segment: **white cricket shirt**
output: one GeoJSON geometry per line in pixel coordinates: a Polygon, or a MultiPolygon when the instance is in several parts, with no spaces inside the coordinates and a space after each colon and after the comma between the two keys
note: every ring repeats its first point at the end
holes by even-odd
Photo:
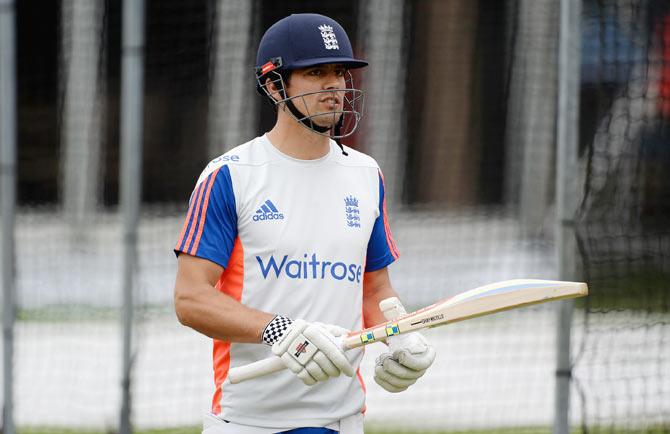
{"type": "MultiPolygon", "coordinates": [[[[363,273],[386,267],[399,256],[386,219],[383,179],[377,163],[368,156],[345,146],[348,156],[343,155],[336,143],[331,140],[329,154],[317,160],[298,160],[281,153],[264,135],[244,144],[211,161],[201,175],[192,194],[186,220],[174,251],[212,260],[225,268],[217,285],[218,289],[252,308],[297,319],[333,324],[352,330],[362,329],[362,295],[363,273]]],[[[269,345],[230,343],[215,340],[213,355],[215,383],[212,412],[222,418],[236,423],[265,427],[295,427],[322,426],[364,410],[365,388],[358,370],[363,350],[346,352],[358,374],[352,378],[342,376],[308,387],[289,370],[234,385],[227,380],[228,369],[272,356],[269,345]]]]}

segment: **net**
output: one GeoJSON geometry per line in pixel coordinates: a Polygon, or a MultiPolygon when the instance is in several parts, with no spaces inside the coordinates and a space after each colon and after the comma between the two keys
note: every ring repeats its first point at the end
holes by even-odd
{"type": "Polygon", "coordinates": [[[15,420],[19,427],[40,425],[77,427],[95,425],[104,429],[114,425],[119,394],[115,384],[116,369],[104,369],[107,362],[118,363],[115,350],[119,343],[115,330],[119,301],[118,292],[109,290],[117,285],[118,256],[114,254],[116,217],[101,211],[106,129],[107,41],[102,3],[73,0],[40,5],[35,2],[17,2],[18,107],[19,207],[16,222],[18,312],[15,341],[15,420]]]}
{"type": "MultiPolygon", "coordinates": [[[[515,278],[558,278],[554,233],[559,1],[545,0],[385,0],[322,2],[314,0],[270,2],[160,0],[146,3],[143,175],[133,331],[132,422],[138,432],[166,428],[172,432],[195,433],[210,406],[213,389],[210,339],[178,324],[172,305],[175,265],[172,249],[180,232],[190,193],[199,174],[210,159],[272,127],[275,115],[256,93],[252,68],[261,31],[290,13],[315,12],[333,17],[346,28],[357,56],[369,60],[371,67],[355,72],[355,80],[367,93],[362,127],[343,143],[373,155],[385,173],[390,222],[402,258],[389,268],[393,284],[410,310],[486,283],[515,278]]],[[[15,419],[25,432],[117,431],[121,396],[121,218],[119,210],[119,136],[121,33],[120,1],[62,0],[45,4],[25,0],[17,3],[19,127],[19,214],[17,220],[18,300],[15,419]]],[[[578,303],[572,330],[575,359],[570,423],[579,432],[667,432],[670,425],[669,278],[668,274],[670,179],[664,172],[670,161],[670,11],[662,0],[587,0],[583,1],[578,238],[576,261],[592,293],[584,303],[578,303]]],[[[472,320],[425,332],[439,351],[434,367],[405,393],[390,395],[373,382],[374,359],[383,347],[370,345],[360,370],[367,385],[366,428],[373,433],[455,432],[550,432],[553,423],[557,317],[555,305],[541,305],[472,320]]]]}
{"type": "Polygon", "coordinates": [[[581,319],[584,326],[578,365],[577,388],[581,424],[591,432],[610,432],[617,430],[636,432],[667,432],[669,420],[667,402],[670,391],[668,338],[670,329],[670,300],[668,200],[670,192],[667,176],[660,171],[670,160],[668,149],[668,70],[670,47],[670,8],[663,2],[586,2],[584,12],[584,36],[582,70],[582,121],[580,126],[584,169],[584,186],[578,235],[583,261],[584,274],[592,289],[581,319]]]}

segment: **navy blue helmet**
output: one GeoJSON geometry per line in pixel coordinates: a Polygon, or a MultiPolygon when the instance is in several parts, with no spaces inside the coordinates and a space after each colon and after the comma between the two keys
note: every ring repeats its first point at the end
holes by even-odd
{"type": "MultiPolygon", "coordinates": [[[[317,14],[293,14],[273,24],[265,33],[260,42],[257,54],[255,70],[259,93],[269,96],[271,102],[276,105],[285,104],[293,116],[304,126],[320,134],[338,139],[351,135],[356,129],[362,115],[363,91],[353,88],[353,79],[348,70],[368,66],[366,61],[354,58],[350,41],[342,26],[331,18],[317,14]],[[307,94],[288,96],[285,91],[284,72],[324,64],[342,64],[347,70],[344,88],[337,91],[344,93],[342,109],[318,114],[302,113],[295,105],[294,101],[299,98],[304,98],[307,94]],[[332,115],[334,121],[331,128],[318,125],[313,121],[315,117],[322,117],[332,115]],[[268,89],[269,83],[273,83],[279,94],[268,89]]],[[[333,89],[309,93],[332,93],[333,89]]]]}
{"type": "Polygon", "coordinates": [[[321,64],[336,63],[342,64],[351,69],[365,67],[369,63],[354,58],[352,48],[346,32],[334,19],[318,14],[293,14],[277,22],[266,31],[260,42],[257,54],[256,66],[261,68],[273,59],[281,58],[282,67],[286,69],[297,69],[321,64]]]}

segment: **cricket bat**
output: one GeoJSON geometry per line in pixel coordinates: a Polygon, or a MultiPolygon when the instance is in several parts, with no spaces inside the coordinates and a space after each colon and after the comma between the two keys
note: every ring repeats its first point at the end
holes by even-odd
{"type": "MultiPolygon", "coordinates": [[[[577,282],[530,279],[516,279],[497,282],[466,291],[426,307],[372,327],[350,333],[341,338],[341,347],[346,350],[380,341],[392,336],[444,325],[485,315],[535,304],[563,299],[586,296],[588,292],[587,283],[577,282]]],[[[228,377],[233,384],[274,373],[286,369],[284,364],[279,357],[272,357],[230,369],[228,377]]]]}

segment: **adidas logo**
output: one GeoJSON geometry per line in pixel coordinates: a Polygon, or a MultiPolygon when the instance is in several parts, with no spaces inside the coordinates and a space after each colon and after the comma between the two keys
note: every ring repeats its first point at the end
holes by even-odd
{"type": "Polygon", "coordinates": [[[263,203],[253,216],[253,221],[275,220],[279,220],[284,219],[284,215],[278,211],[275,205],[268,199],[263,203]]]}

